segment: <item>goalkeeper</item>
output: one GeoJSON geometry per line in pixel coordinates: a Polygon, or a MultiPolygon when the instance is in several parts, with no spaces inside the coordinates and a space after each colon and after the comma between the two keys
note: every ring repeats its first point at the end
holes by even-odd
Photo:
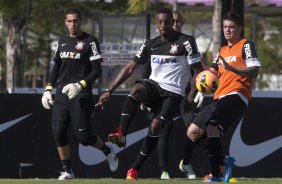
{"type": "Polygon", "coordinates": [[[75,9],[68,9],[65,14],[65,24],[69,32],[68,34],[60,38],[54,58],[54,64],[50,74],[49,80],[42,98],[42,103],[44,108],[49,109],[53,106],[52,111],[52,125],[53,133],[60,159],[62,164],[63,170],[58,180],[66,180],[75,178],[71,167],[70,156],[70,146],[67,135],[68,128],[71,124],[76,137],[81,144],[87,146],[93,146],[100,150],[106,155],[111,171],[116,171],[118,166],[118,161],[111,148],[104,144],[100,138],[92,133],[91,132],[91,124],[90,126],[93,104],[92,84],[101,74],[101,66],[102,58],[98,42],[96,38],[81,30],[81,14],[79,10],[75,9]],[[53,86],[57,81],[57,89],[55,101],[53,101],[51,93],[53,86]]]}

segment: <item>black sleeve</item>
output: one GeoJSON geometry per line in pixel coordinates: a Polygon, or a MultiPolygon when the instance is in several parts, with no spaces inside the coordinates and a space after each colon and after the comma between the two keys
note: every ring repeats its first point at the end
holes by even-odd
{"type": "Polygon", "coordinates": [[[101,76],[102,71],[101,66],[101,62],[91,62],[92,66],[92,70],[90,74],[83,80],[85,80],[87,84],[91,84],[93,82],[99,77],[101,76]]]}
{"type": "Polygon", "coordinates": [[[146,62],[145,61],[144,70],[142,76],[143,79],[148,79],[151,73],[151,65],[150,61],[146,62]]]}
{"type": "Polygon", "coordinates": [[[52,86],[54,86],[58,78],[59,73],[61,65],[59,63],[55,62],[54,63],[54,64],[51,70],[48,83],[52,84],[52,86]]]}
{"type": "Polygon", "coordinates": [[[257,54],[255,44],[249,40],[247,40],[244,44],[242,52],[243,52],[242,55],[245,60],[248,59],[253,58],[257,58],[257,54]]]}

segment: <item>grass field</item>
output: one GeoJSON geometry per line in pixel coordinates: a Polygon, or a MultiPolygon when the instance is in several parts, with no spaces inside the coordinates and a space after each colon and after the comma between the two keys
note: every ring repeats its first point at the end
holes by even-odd
{"type": "MultiPolygon", "coordinates": [[[[66,181],[58,181],[55,179],[0,179],[0,184],[44,184],[59,183],[66,182],[64,183],[75,184],[120,184],[129,183],[122,179],[114,179],[107,178],[103,179],[77,179],[66,181]]],[[[196,184],[203,183],[202,180],[197,180],[177,179],[166,180],[154,179],[140,179],[134,183],[139,184],[190,184],[196,184]]],[[[268,184],[275,184],[282,183],[282,178],[268,178],[270,179],[262,178],[236,178],[239,184],[255,184],[259,183],[268,184]]]]}

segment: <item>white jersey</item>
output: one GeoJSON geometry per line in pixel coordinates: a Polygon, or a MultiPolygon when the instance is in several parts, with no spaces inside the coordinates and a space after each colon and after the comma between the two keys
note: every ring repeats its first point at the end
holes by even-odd
{"type": "Polygon", "coordinates": [[[186,87],[189,82],[191,75],[190,70],[190,66],[201,61],[200,53],[198,51],[197,46],[195,40],[192,36],[186,35],[178,32],[174,32],[175,35],[172,40],[166,41],[160,41],[160,36],[154,38],[150,40],[143,44],[133,60],[138,63],[143,64],[146,62],[151,62],[151,74],[149,79],[156,81],[162,89],[176,93],[184,96],[186,87]]]}

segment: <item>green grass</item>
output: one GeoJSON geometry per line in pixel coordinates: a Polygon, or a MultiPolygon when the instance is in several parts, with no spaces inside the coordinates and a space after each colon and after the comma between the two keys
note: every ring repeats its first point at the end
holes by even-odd
{"type": "MultiPolygon", "coordinates": [[[[55,179],[0,179],[0,184],[43,184],[60,183],[65,182],[63,183],[74,184],[121,184],[130,183],[132,182],[127,182],[123,179],[117,179],[106,178],[102,179],[77,179],[66,181],[58,181],[55,179]]],[[[179,179],[164,180],[156,179],[140,179],[137,181],[132,183],[141,184],[195,184],[204,183],[200,180],[190,180],[184,179],[179,179]]],[[[275,184],[282,183],[282,178],[268,178],[270,179],[262,178],[237,178],[238,182],[238,183],[249,184],[255,184],[259,183],[268,184],[275,184]]]]}

